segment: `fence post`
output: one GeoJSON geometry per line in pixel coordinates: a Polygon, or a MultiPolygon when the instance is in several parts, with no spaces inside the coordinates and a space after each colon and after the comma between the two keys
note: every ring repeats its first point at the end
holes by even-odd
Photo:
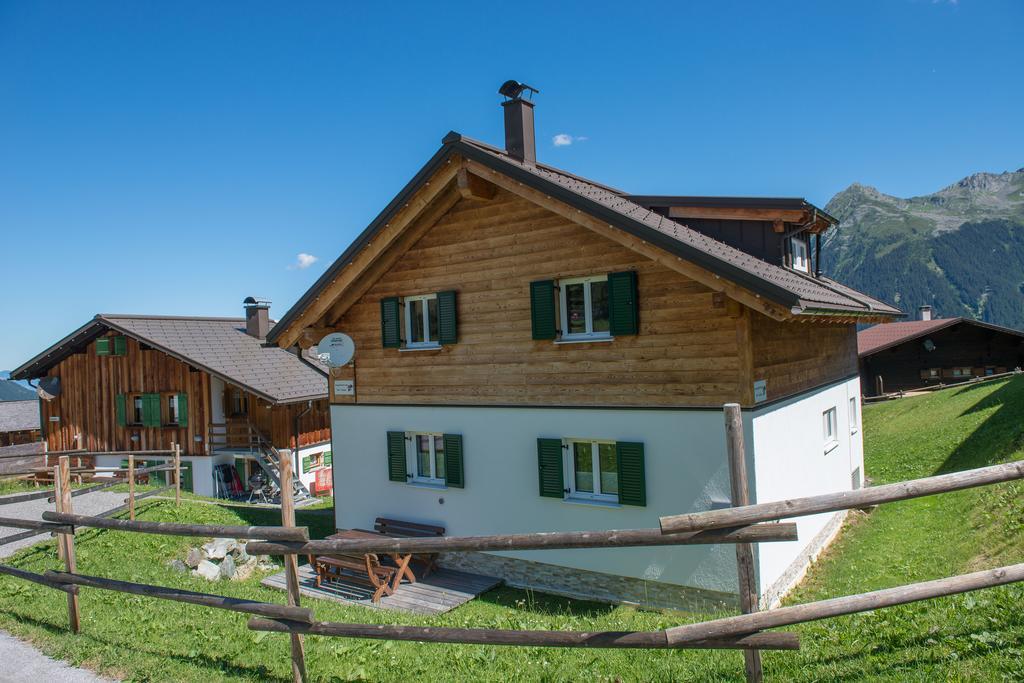
{"type": "Polygon", "coordinates": [[[180,444],[175,442],[173,449],[174,449],[174,467],[175,489],[175,497],[176,507],[180,507],[181,493],[181,483],[180,444]]]}
{"type": "Polygon", "coordinates": [[[135,520],[135,488],[134,455],[129,453],[128,458],[128,476],[129,496],[128,500],[129,512],[129,519],[133,521],[135,520]]]}
{"type": "MultiPolygon", "coordinates": [[[[291,452],[286,458],[282,455],[279,459],[280,488],[282,527],[295,527],[294,492],[292,482],[292,465],[291,452]]],[[[301,635],[297,633],[291,633],[291,654],[293,677],[294,683],[305,683],[307,678],[304,655],[304,643],[301,635]]],[[[297,555],[289,554],[284,556],[289,606],[298,607],[300,603],[300,595],[298,573],[297,555]]]]}
{"type": "MultiPolygon", "coordinates": [[[[70,458],[66,456],[60,456],[58,465],[54,467],[55,481],[55,507],[58,513],[72,514],[72,500],[70,482],[70,458]]],[[[74,543],[74,531],[72,527],[71,533],[58,533],[58,545],[62,550],[63,557],[66,571],[71,574],[76,573],[76,565],[74,543]]],[[[78,595],[69,592],[67,596],[69,621],[70,628],[73,633],[78,634],[80,627],[78,595]]]]}
{"type": "MultiPolygon", "coordinates": [[[[730,403],[724,406],[725,425],[731,489],[731,502],[734,507],[749,505],[748,480],[746,465],[743,420],[740,404],[730,403]]],[[[754,565],[752,544],[741,543],[735,545],[741,610],[745,615],[758,611],[759,601],[754,565]]],[[[752,649],[746,649],[744,655],[746,680],[750,683],[759,683],[764,680],[760,652],[752,649]]]]}

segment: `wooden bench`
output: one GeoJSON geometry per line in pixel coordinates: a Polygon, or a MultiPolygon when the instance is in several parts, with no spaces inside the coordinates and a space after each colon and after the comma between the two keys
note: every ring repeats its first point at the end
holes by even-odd
{"type": "MultiPolygon", "coordinates": [[[[387,518],[377,517],[373,526],[376,532],[393,537],[440,537],[445,535],[445,528],[440,526],[423,524],[387,518]]],[[[416,553],[411,556],[413,561],[418,562],[424,566],[421,576],[426,578],[436,567],[438,553],[416,553]]]]}
{"type": "Polygon", "coordinates": [[[319,556],[315,558],[316,575],[316,586],[320,587],[327,580],[351,580],[367,584],[375,589],[371,602],[377,603],[383,595],[391,595],[395,592],[392,583],[398,571],[398,567],[382,565],[375,554],[319,556]]]}

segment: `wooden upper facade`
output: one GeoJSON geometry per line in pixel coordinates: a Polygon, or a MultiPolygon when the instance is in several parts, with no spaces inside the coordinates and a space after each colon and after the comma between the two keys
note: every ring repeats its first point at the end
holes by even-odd
{"type": "MultiPolygon", "coordinates": [[[[354,362],[331,372],[333,380],[354,380],[354,392],[331,395],[334,404],[489,405],[640,407],[713,407],[729,401],[755,406],[755,383],[763,383],[769,402],[857,375],[856,321],[887,320],[899,312],[867,298],[845,299],[850,290],[830,281],[768,272],[763,290],[750,289],[742,276],[734,281],[597,216],[472,158],[451,153],[373,227],[278,325],[270,339],[283,346],[313,347],[327,332],[344,332],[355,340],[354,362]],[[565,292],[582,278],[607,279],[628,272],[636,288],[629,296],[636,321],[635,331],[581,339],[567,333],[565,292]],[[417,321],[427,304],[438,307],[437,325],[455,327],[454,338],[432,347],[423,344],[417,321]],[[765,295],[792,282],[796,298],[834,300],[798,307],[765,295]],[[554,334],[538,333],[538,317],[554,320],[554,334]],[[871,302],[858,310],[856,300],[871,302]]],[[[715,241],[708,249],[722,251],[747,273],[781,267],[761,261],[751,266],[730,247],[715,241]]],[[[613,330],[622,296],[608,298],[613,330]]],[[[666,219],[663,231],[689,230],[666,219]]],[[[586,296],[605,297],[605,284],[586,296]]]]}

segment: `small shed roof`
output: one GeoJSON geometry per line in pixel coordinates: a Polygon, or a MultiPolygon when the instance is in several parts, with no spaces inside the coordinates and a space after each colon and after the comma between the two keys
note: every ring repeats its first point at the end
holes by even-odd
{"type": "Polygon", "coordinates": [[[40,429],[40,419],[38,398],[33,400],[11,401],[0,401],[0,432],[10,432],[36,430],[40,429]]]}

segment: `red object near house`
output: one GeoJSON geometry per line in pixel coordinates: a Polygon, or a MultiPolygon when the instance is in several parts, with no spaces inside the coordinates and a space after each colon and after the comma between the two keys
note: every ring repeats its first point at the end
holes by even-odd
{"type": "Polygon", "coordinates": [[[332,468],[323,468],[316,471],[315,486],[318,495],[332,490],[332,468]]]}

